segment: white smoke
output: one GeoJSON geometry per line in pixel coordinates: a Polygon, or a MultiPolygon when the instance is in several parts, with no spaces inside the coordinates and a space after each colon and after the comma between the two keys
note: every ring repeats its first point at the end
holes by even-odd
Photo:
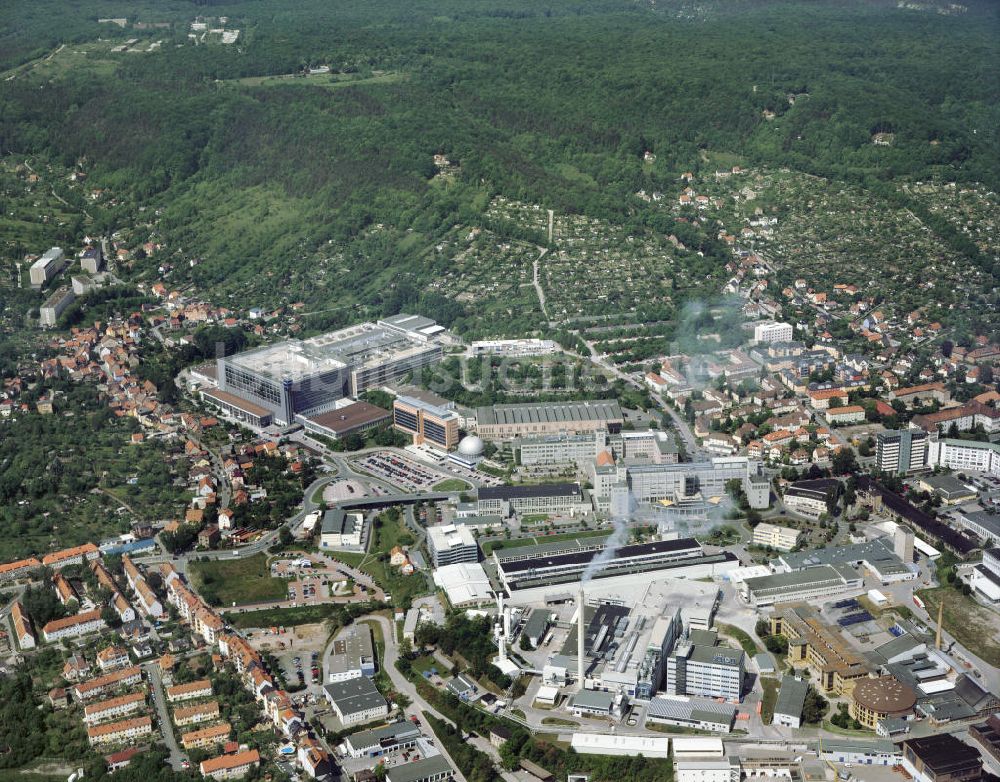
{"type": "Polygon", "coordinates": [[[626,501],[627,509],[615,508],[611,520],[614,529],[606,542],[605,547],[594,556],[585,569],[581,577],[581,583],[587,583],[599,574],[607,563],[613,560],[618,549],[627,543],[629,534],[629,521],[631,512],[634,506],[634,501],[630,490],[626,501]]]}

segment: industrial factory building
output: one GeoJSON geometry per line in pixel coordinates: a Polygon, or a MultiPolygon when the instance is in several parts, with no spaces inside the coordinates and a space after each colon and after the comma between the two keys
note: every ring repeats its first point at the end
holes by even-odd
{"type": "Polygon", "coordinates": [[[356,397],[367,390],[395,380],[441,359],[444,329],[431,320],[419,316],[399,315],[374,323],[365,323],[305,340],[290,340],[217,359],[217,381],[219,390],[270,412],[275,423],[286,426],[296,420],[296,416],[308,416],[335,409],[337,401],[349,396],[356,397]]]}
{"type": "MultiPolygon", "coordinates": [[[[710,555],[704,553],[699,543],[693,537],[624,546],[617,549],[594,577],[595,581],[633,576],[637,585],[656,578],[699,578],[720,575],[738,567],[739,561],[733,554],[726,552],[710,555]]],[[[502,561],[496,559],[498,578],[511,595],[520,590],[531,590],[539,593],[565,591],[566,586],[576,584],[603,546],[599,549],[591,548],[556,554],[544,554],[534,557],[502,561]]]]}
{"type": "MultiPolygon", "coordinates": [[[[596,460],[592,469],[593,501],[598,510],[607,511],[612,507],[614,493],[624,488],[635,503],[653,503],[677,510],[689,505],[699,514],[705,513],[707,508],[717,506],[727,495],[726,483],[732,480],[739,480],[745,485],[759,474],[759,462],[745,457],[719,457],[709,461],[677,463],[666,462],[637,464],[629,462],[609,464],[596,460]]],[[[769,498],[768,485],[765,480],[763,491],[757,489],[757,483],[746,493],[752,508],[767,508],[769,498]]]]}

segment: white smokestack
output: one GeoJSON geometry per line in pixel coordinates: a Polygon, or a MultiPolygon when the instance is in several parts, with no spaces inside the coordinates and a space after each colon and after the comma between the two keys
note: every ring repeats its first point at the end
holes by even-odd
{"type": "Polygon", "coordinates": [[[580,690],[584,690],[585,654],[585,631],[584,608],[584,592],[582,588],[578,591],[577,602],[577,610],[578,616],[577,629],[578,661],[578,685],[580,690]]]}
{"type": "Polygon", "coordinates": [[[503,616],[503,625],[505,638],[509,639],[511,634],[511,629],[512,619],[510,606],[509,606],[504,609],[503,616]]]}

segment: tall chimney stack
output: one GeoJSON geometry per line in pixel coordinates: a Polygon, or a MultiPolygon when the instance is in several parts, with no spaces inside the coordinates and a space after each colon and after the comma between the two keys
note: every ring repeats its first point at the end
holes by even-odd
{"type": "Polygon", "coordinates": [[[585,630],[584,607],[584,592],[582,586],[578,593],[577,600],[577,634],[578,656],[578,685],[580,690],[585,689],[584,685],[585,665],[585,630]]]}
{"type": "Polygon", "coordinates": [[[941,603],[940,601],[938,614],[936,636],[936,648],[941,651],[942,645],[942,634],[943,616],[944,598],[942,593],[941,603]]]}

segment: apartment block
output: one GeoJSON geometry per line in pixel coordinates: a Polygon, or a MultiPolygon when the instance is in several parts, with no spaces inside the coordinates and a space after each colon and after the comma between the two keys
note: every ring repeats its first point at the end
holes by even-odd
{"type": "Polygon", "coordinates": [[[207,702],[174,709],[172,716],[173,721],[176,726],[181,727],[186,725],[209,721],[217,719],[220,713],[218,701],[215,700],[207,702]]]}
{"type": "Polygon", "coordinates": [[[907,429],[903,430],[890,430],[878,433],[876,440],[876,465],[880,471],[894,475],[901,475],[924,469],[928,464],[928,454],[929,438],[927,433],[918,429],[907,429]]]}
{"type": "Polygon", "coordinates": [[[229,723],[223,723],[221,724],[212,726],[184,733],[181,738],[181,743],[185,750],[203,748],[227,742],[231,732],[231,727],[229,723]]]}
{"type": "Polygon", "coordinates": [[[212,696],[212,686],[210,681],[206,679],[176,685],[166,688],[166,695],[169,702],[178,702],[198,698],[212,696]]]}
{"type": "Polygon", "coordinates": [[[87,731],[89,743],[93,746],[109,744],[128,743],[132,742],[139,738],[151,735],[152,731],[152,722],[150,717],[144,716],[132,719],[90,727],[87,731]]]}
{"type": "Polygon", "coordinates": [[[141,691],[128,694],[91,704],[85,705],[83,721],[87,726],[94,725],[110,719],[118,719],[132,714],[145,708],[146,704],[146,697],[145,692],[141,691]]]}

